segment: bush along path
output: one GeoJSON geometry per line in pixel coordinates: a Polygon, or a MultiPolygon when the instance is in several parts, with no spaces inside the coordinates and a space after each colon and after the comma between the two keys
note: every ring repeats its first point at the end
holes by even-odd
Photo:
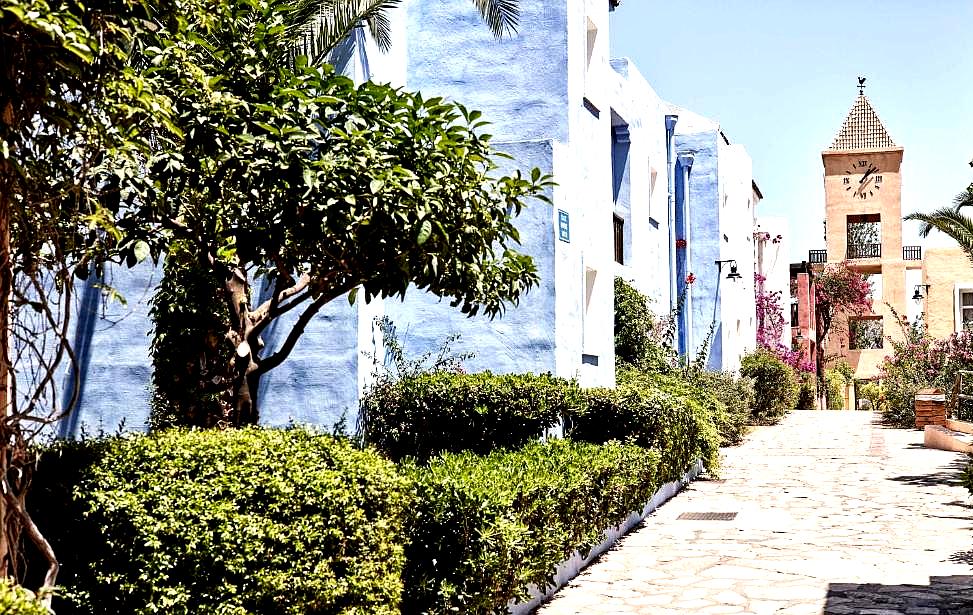
{"type": "Polygon", "coordinates": [[[742,446],[724,450],[723,481],[698,481],[664,506],[538,610],[539,615],[717,613],[815,615],[887,614],[934,615],[973,613],[973,504],[959,479],[967,460],[960,454],[921,448],[922,432],[881,427],[872,412],[792,412],[777,426],[757,428],[742,446]],[[723,513],[728,520],[691,520],[692,513],[723,513]]]}

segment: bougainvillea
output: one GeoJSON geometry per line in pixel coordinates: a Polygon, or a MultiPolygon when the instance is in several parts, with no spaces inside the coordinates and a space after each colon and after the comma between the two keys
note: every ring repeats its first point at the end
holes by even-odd
{"type": "MultiPolygon", "coordinates": [[[[944,339],[935,339],[930,336],[922,320],[918,318],[915,323],[901,322],[904,340],[900,341],[889,338],[893,349],[892,355],[885,357],[881,369],[885,405],[882,412],[889,423],[905,426],[912,426],[915,420],[914,407],[914,397],[919,388],[934,387],[943,389],[951,399],[955,377],[960,370],[973,370],[973,330],[955,333],[944,339]]],[[[973,405],[965,400],[957,407],[959,417],[968,420],[973,419],[973,405]]],[[[969,394],[971,389],[968,379],[963,392],[969,394]]]]}
{"type": "Polygon", "coordinates": [[[758,347],[767,349],[784,362],[796,370],[808,372],[814,370],[813,363],[802,359],[801,352],[790,348],[781,343],[786,322],[783,309],[781,303],[783,294],[779,291],[767,291],[764,286],[765,276],[755,272],[755,297],[757,330],[756,339],[758,347]]]}
{"type": "Polygon", "coordinates": [[[835,317],[840,314],[851,315],[862,315],[872,310],[872,286],[866,274],[861,273],[849,267],[846,262],[827,264],[822,271],[814,276],[816,324],[817,331],[818,376],[820,381],[823,376],[825,341],[833,326],[835,317]]]}

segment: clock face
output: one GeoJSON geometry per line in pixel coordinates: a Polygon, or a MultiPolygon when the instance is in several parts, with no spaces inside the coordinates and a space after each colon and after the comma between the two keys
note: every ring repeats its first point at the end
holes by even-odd
{"type": "Polygon", "coordinates": [[[846,172],[843,181],[846,192],[851,198],[865,200],[877,194],[881,188],[882,177],[878,167],[867,159],[860,159],[854,161],[846,172]]]}

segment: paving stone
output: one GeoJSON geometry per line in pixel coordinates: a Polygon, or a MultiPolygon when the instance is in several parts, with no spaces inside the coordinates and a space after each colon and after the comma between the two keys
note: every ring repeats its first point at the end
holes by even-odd
{"type": "Polygon", "coordinates": [[[668,615],[676,613],[811,615],[949,615],[973,612],[973,531],[973,503],[955,478],[965,461],[961,454],[923,449],[921,431],[883,428],[871,413],[795,411],[778,426],[755,428],[743,445],[723,450],[722,483],[699,481],[668,502],[538,611],[539,615],[561,615],[595,613],[668,615]],[[705,522],[677,520],[682,512],[739,512],[735,521],[705,522]],[[882,441],[882,456],[868,454],[872,443],[882,441]]]}

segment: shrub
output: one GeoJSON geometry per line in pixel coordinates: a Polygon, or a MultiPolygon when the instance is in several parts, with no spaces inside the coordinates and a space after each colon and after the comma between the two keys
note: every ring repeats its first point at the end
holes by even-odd
{"type": "Polygon", "coordinates": [[[36,597],[33,593],[18,586],[11,583],[9,580],[4,579],[0,581],[0,614],[5,615],[49,615],[49,612],[36,597]]]}
{"type": "Polygon", "coordinates": [[[299,429],[267,430],[253,428],[227,431],[166,431],[153,435],[65,445],[43,455],[33,500],[39,525],[44,526],[63,561],[63,580],[71,600],[57,611],[99,614],[200,613],[282,615],[346,613],[398,613],[404,557],[401,537],[408,500],[408,481],[399,475],[394,465],[373,453],[355,450],[348,443],[299,429]]]}
{"type": "Polygon", "coordinates": [[[741,365],[741,375],[752,378],[755,383],[756,399],[753,410],[752,419],[759,424],[774,424],[780,421],[789,409],[793,408],[797,400],[798,386],[794,370],[764,348],[757,350],[743,357],[741,365]]]}
{"type": "Polygon", "coordinates": [[[870,381],[861,381],[856,384],[856,397],[860,400],[868,400],[868,409],[874,411],[884,412],[885,408],[885,395],[883,386],[880,382],[870,381]]]}
{"type": "Polygon", "coordinates": [[[847,383],[843,375],[839,372],[833,369],[828,369],[825,373],[826,402],[828,410],[840,410],[844,408],[844,391],[847,383]]]}
{"type": "Polygon", "coordinates": [[[714,422],[721,439],[721,446],[735,445],[741,443],[746,433],[755,399],[754,380],[747,377],[738,377],[730,372],[702,372],[693,379],[698,395],[712,397],[724,406],[726,412],[713,412],[714,422]]]}
{"type": "MultiPolygon", "coordinates": [[[[903,341],[892,340],[893,354],[886,357],[881,367],[881,377],[884,394],[883,417],[886,422],[904,427],[913,427],[915,421],[914,398],[919,389],[927,387],[937,387],[945,390],[950,404],[955,377],[960,370],[973,370],[973,332],[967,331],[953,334],[942,341],[930,337],[923,322],[918,320],[912,324],[902,322],[903,341]]],[[[973,419],[973,402],[962,400],[958,407],[958,417],[967,420],[973,419]]]]}
{"type": "Polygon", "coordinates": [[[508,600],[526,598],[528,585],[549,586],[558,563],[577,550],[585,553],[603,539],[603,530],[621,523],[632,511],[640,510],[660,485],[656,472],[658,453],[614,442],[603,446],[560,440],[532,444],[515,451],[498,451],[482,458],[466,452],[433,459],[427,468],[413,468],[418,494],[411,522],[402,613],[505,613],[508,600]]]}
{"type": "Polygon", "coordinates": [[[725,411],[721,404],[709,396],[701,395],[676,377],[621,369],[616,389],[598,388],[586,390],[588,410],[574,416],[570,437],[586,442],[603,443],[613,440],[628,441],[646,448],[654,448],[660,451],[663,466],[659,470],[663,482],[680,478],[690,465],[701,459],[709,470],[716,472],[718,465],[720,440],[715,425],[714,414],[725,411]]]}
{"type": "Polygon", "coordinates": [[[442,452],[470,451],[484,455],[499,447],[518,447],[541,436],[545,430],[560,424],[562,415],[584,406],[584,396],[575,382],[545,374],[495,375],[489,372],[466,374],[435,372],[406,378],[369,389],[362,402],[362,434],[365,441],[396,460],[408,457],[424,460],[442,452]]]}
{"type": "Polygon", "coordinates": [[[635,366],[642,369],[665,373],[673,371],[680,365],[679,354],[672,349],[675,332],[675,324],[674,313],[664,319],[657,316],[649,308],[650,299],[621,277],[616,277],[614,281],[614,331],[615,353],[620,363],[635,366]]]}
{"type": "Polygon", "coordinates": [[[817,406],[817,392],[816,379],[813,373],[803,372],[798,375],[799,385],[798,396],[796,404],[796,409],[814,410],[817,406]]]}

